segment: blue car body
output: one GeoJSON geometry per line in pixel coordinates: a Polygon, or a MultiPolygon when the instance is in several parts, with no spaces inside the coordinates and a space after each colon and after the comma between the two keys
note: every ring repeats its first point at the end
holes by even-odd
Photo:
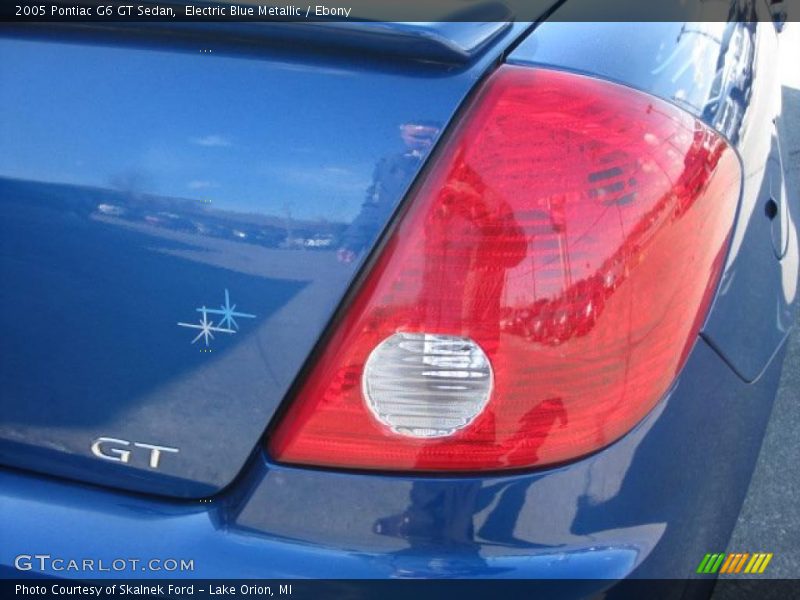
{"type": "MultiPolygon", "coordinates": [[[[725,549],[749,483],[777,387],[786,339],[794,324],[798,272],[797,199],[786,191],[779,145],[780,93],[775,60],[777,34],[771,23],[732,19],[729,23],[580,23],[558,15],[579,0],[570,0],[540,23],[440,23],[254,28],[241,26],[7,27],[0,32],[0,306],[0,564],[13,571],[18,556],[45,552],[53,557],[166,557],[193,559],[192,571],[93,571],[91,577],[314,578],[459,577],[613,579],[691,577],[703,554],[725,549]],[[736,150],[745,174],[729,253],[713,304],[682,372],[659,404],[623,438],[591,455],[560,466],[504,473],[446,476],[357,472],[276,464],[262,442],[365,261],[425,164],[425,156],[408,157],[397,129],[405,123],[432,122],[442,134],[486,75],[503,63],[566,70],[614,81],[676,104],[719,132],[736,150]],[[231,302],[240,313],[235,336],[218,332],[212,345],[192,344],[200,314],[231,302]],[[90,447],[99,437],[126,442],[129,463],[99,460],[90,447]],[[377,185],[391,201],[366,219],[359,213],[366,194],[377,185]],[[152,470],[143,452],[150,443],[181,449],[152,470]],[[358,225],[352,261],[337,260],[337,246],[358,225]],[[777,205],[777,215],[764,216],[769,200],[777,205]]],[[[55,576],[88,577],[49,565],[32,571],[55,576]]]]}

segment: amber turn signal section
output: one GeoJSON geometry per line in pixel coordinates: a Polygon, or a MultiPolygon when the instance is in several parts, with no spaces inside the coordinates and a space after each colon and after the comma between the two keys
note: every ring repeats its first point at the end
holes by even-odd
{"type": "Polygon", "coordinates": [[[385,245],[349,303],[268,442],[271,455],[281,462],[383,470],[480,471],[541,466],[571,460],[606,446],[626,433],[656,405],[676,378],[695,341],[718,283],[739,196],[741,177],[738,159],[720,136],[681,109],[632,89],[579,75],[504,65],[487,80],[437,154],[385,245]],[[457,386],[446,393],[431,387],[429,373],[443,368],[422,340],[457,340],[466,371],[492,374],[491,385],[475,383],[463,399],[457,386]],[[417,341],[414,369],[405,369],[402,351],[380,347],[369,370],[386,378],[365,385],[365,366],[376,348],[400,334],[417,341]],[[364,395],[378,389],[382,408],[364,395]]]}

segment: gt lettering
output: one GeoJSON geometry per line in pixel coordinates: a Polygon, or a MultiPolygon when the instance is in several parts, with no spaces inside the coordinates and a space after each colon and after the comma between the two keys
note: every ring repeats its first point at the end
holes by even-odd
{"type": "Polygon", "coordinates": [[[99,437],[91,444],[91,450],[94,455],[105,460],[130,464],[134,452],[138,455],[143,455],[143,452],[138,452],[134,449],[148,450],[148,466],[153,469],[158,469],[160,462],[162,453],[178,453],[180,449],[141,442],[132,442],[122,439],[107,437],[99,437]]]}

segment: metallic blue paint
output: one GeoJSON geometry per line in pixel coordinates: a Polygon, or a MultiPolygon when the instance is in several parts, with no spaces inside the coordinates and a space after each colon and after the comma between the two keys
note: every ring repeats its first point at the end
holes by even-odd
{"type": "MultiPolygon", "coordinates": [[[[201,36],[195,47],[212,46],[211,54],[163,44],[158,48],[129,41],[127,47],[103,47],[87,32],[85,42],[15,38],[0,39],[0,102],[5,108],[0,119],[0,198],[3,284],[0,293],[2,419],[0,423],[0,463],[142,491],[193,497],[209,495],[227,485],[241,469],[349,285],[353,275],[421,167],[427,148],[408,148],[401,135],[403,124],[427,124],[432,144],[474,84],[525,26],[490,24],[441,28],[473,60],[459,67],[417,59],[364,62],[347,54],[294,58],[265,47],[247,54],[201,36]],[[219,331],[210,347],[191,341],[198,332],[176,324],[197,321],[196,308],[218,306],[227,288],[242,311],[256,315],[235,335],[219,331]],[[89,451],[93,440],[101,436],[179,448],[179,453],[164,456],[157,472],[148,466],[147,454],[133,453],[129,465],[99,460],[89,451]]],[[[421,28],[426,40],[437,27],[421,28]]]]}
{"type": "MultiPolygon", "coordinates": [[[[704,553],[725,547],[747,488],[776,390],[797,287],[797,205],[781,197],[787,234],[764,215],[765,194],[774,194],[779,168],[766,166],[777,157],[771,121],[776,112],[770,55],[775,33],[765,26],[731,25],[702,45],[705,60],[687,61],[685,55],[703,35],[683,24],[574,24],[548,20],[511,52],[508,61],[594,73],[672,100],[719,129],[735,144],[747,175],[724,280],[703,332],[672,390],[636,428],[619,441],[593,455],[561,467],[502,476],[416,477],[291,468],[274,464],[257,448],[239,477],[209,504],[128,494],[11,470],[0,471],[0,511],[16,518],[0,520],[0,553],[0,565],[12,565],[14,554],[43,550],[58,556],[117,556],[123,539],[126,555],[193,557],[196,577],[569,577],[574,578],[689,577],[704,553]]],[[[159,248],[159,270],[172,257],[211,276],[210,295],[237,270],[242,294],[253,294],[240,305],[263,317],[258,332],[218,359],[249,357],[248,378],[259,378],[264,363],[271,365],[276,389],[254,398],[266,383],[243,378],[233,392],[220,392],[202,402],[184,391],[173,396],[183,410],[164,410],[157,419],[134,421],[143,410],[134,402],[100,409],[103,423],[91,423],[77,404],[77,421],[63,439],[111,422],[131,432],[174,428],[175,421],[197,437],[197,447],[221,450],[215,436],[242,431],[244,440],[224,440],[252,448],[261,419],[273,410],[351,278],[356,264],[338,264],[331,253],[280,249],[161,226],[135,224],[117,216],[89,218],[101,198],[127,198],[132,211],[176,210],[166,197],[178,195],[174,189],[99,190],[101,182],[77,179],[69,186],[44,184],[46,163],[33,152],[54,146],[73,153],[68,134],[44,143],[47,126],[39,131],[28,124],[31,148],[19,158],[19,168],[38,168],[21,182],[3,179],[0,200],[4,217],[32,236],[52,218],[46,237],[80,254],[80,242],[57,238],[64,227],[109,229],[105,246],[94,244],[85,277],[100,272],[103,260],[143,258],[159,248]],[[112,244],[126,243],[130,254],[100,258],[112,244]],[[199,415],[212,412],[226,423],[216,432],[199,415]],[[256,301],[275,292],[285,295],[272,309],[256,301]],[[29,202],[13,202],[9,189],[29,202]],[[261,264],[253,252],[272,256],[261,264]],[[252,359],[260,335],[260,358],[252,359]]],[[[91,146],[101,145],[98,170],[105,178],[125,162],[112,152],[142,121],[141,83],[162,91],[165,72],[181,74],[173,96],[153,95],[173,108],[192,91],[216,88],[214,100],[200,100],[205,120],[219,127],[198,132],[158,118],[144,133],[145,139],[164,130],[173,140],[234,130],[258,157],[280,160],[288,135],[306,138],[311,171],[330,164],[356,170],[366,185],[376,158],[402,152],[393,136],[397,123],[423,116],[445,123],[471,84],[490,66],[513,35],[509,34],[464,70],[401,63],[383,66],[316,63],[309,68],[268,59],[219,58],[225,64],[201,72],[193,57],[162,52],[157,62],[142,49],[109,50],[124,64],[137,65],[135,82],[116,76],[110,94],[141,117],[121,123],[107,107],[96,107],[105,129],[89,132],[91,146]],[[339,128],[327,119],[310,124],[297,119],[273,140],[255,118],[242,118],[259,103],[252,99],[227,118],[214,110],[224,98],[245,98],[254,88],[283,108],[280,115],[317,113],[346,120],[351,128],[339,128]],[[332,104],[316,90],[341,93],[332,104]],[[203,72],[204,85],[192,87],[203,72]]],[[[185,481],[160,481],[145,473],[138,483],[126,478],[123,468],[90,460],[75,440],[70,467],[65,455],[29,458],[27,466],[86,480],[89,466],[95,469],[94,482],[172,493],[192,493],[185,481]]],[[[71,58],[77,72],[55,82],[55,90],[81,89],[114,76],[86,46],[48,47],[30,51],[71,58]]],[[[280,216],[280,200],[270,198],[245,206],[236,204],[246,188],[235,195],[211,197],[233,219],[248,212],[280,216]]],[[[196,160],[204,178],[220,166],[210,154],[196,153],[172,166],[185,182],[196,160]]],[[[365,185],[339,196],[345,204],[340,222],[354,221],[365,185]]],[[[53,109],[45,124],[62,126],[67,115],[90,99],[53,109]]],[[[235,152],[245,163],[228,178],[253,180],[249,153],[235,152]]],[[[0,81],[34,86],[4,61],[0,81]]],[[[27,295],[27,306],[55,311],[52,302],[27,295]]],[[[330,204],[321,203],[302,219],[332,214],[330,204]]],[[[336,179],[302,182],[322,194],[336,179]]],[[[195,472],[191,476],[215,489],[222,480],[195,472]]],[[[0,175],[24,176],[8,172],[9,153],[0,151],[0,175]]],[[[5,444],[2,459],[20,464],[16,449],[5,444]]],[[[176,267],[152,275],[165,279],[177,277],[181,270],[176,267]]],[[[30,43],[1,41],[0,53],[30,43]]],[[[2,136],[1,149],[26,141],[2,136]]],[[[17,125],[3,116],[0,127],[4,134],[17,125]]],[[[3,419],[0,430],[8,441],[12,425],[3,419]]],[[[184,300],[194,308],[199,286],[184,300]]],[[[9,87],[1,86],[0,97],[8,106],[9,87]]],[[[290,195],[297,180],[280,189],[290,195]]],[[[367,228],[374,241],[380,227],[367,228]]],[[[14,248],[3,245],[4,261],[14,248]]],[[[170,407],[162,398],[152,408],[170,407]]],[[[404,188],[413,176],[400,176],[404,188]]],[[[13,273],[24,282],[24,268],[13,273]]]]}
{"type": "MultiPolygon", "coordinates": [[[[709,548],[724,548],[747,488],[780,373],[780,360],[774,361],[756,385],[743,382],[701,339],[673,391],[641,424],[617,443],[573,464],[533,473],[497,477],[417,478],[290,468],[270,464],[262,453],[255,457],[245,476],[210,505],[124,494],[11,471],[0,472],[0,511],[16,518],[0,520],[0,539],[15,541],[0,545],[0,565],[11,566],[17,553],[44,551],[54,556],[116,556],[123,547],[125,556],[186,558],[195,560],[195,570],[181,576],[258,578],[469,577],[552,578],[688,577],[709,548]]],[[[160,573],[125,572],[116,576],[159,577],[160,573]]]]}
{"type": "MultiPolygon", "coordinates": [[[[328,52],[339,50],[355,51],[362,55],[375,52],[384,58],[392,57],[458,65],[471,62],[481,54],[494,39],[510,27],[511,23],[499,21],[477,22],[427,22],[423,23],[373,22],[342,22],[326,22],[293,23],[243,22],[219,22],[199,24],[161,22],[154,25],[170,33],[189,33],[193,35],[203,32],[217,40],[229,37],[263,45],[276,45],[280,43],[309,44],[323,48],[328,52]]],[[[122,22],[114,26],[130,31],[138,27],[122,22]]],[[[551,0],[538,0],[542,12],[551,4],[551,0]]]]}

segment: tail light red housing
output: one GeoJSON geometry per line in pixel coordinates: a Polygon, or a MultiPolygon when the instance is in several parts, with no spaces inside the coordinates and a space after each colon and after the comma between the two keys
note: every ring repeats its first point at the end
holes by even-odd
{"type": "Polygon", "coordinates": [[[504,65],[488,78],[439,149],[378,254],[269,439],[269,451],[277,461],[311,465],[405,471],[482,471],[542,466],[567,461],[604,447],[625,434],[655,406],[676,378],[696,338],[719,280],[742,180],[738,160],[724,139],[682,109],[626,87],[575,74],[504,65]],[[369,356],[383,341],[399,333],[471,339],[490,361],[492,389],[479,415],[451,434],[429,437],[400,434],[378,419],[365,396],[364,373],[369,356]]]}

